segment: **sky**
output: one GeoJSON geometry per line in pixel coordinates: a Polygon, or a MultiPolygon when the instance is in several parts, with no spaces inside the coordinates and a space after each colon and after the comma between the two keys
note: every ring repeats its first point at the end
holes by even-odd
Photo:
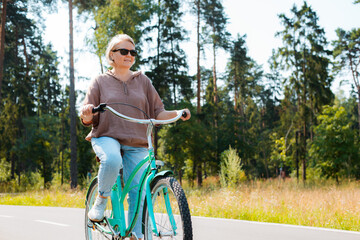
{"type": "MultiPolygon", "coordinates": [[[[227,16],[229,20],[228,30],[234,38],[238,34],[242,35],[246,34],[246,42],[249,56],[259,64],[263,66],[264,72],[268,71],[268,60],[272,54],[272,50],[278,48],[282,44],[280,39],[275,37],[275,33],[283,29],[278,16],[281,12],[290,17],[290,10],[295,3],[300,9],[304,0],[223,0],[223,5],[227,16]]],[[[360,4],[353,4],[354,0],[308,0],[307,2],[317,14],[319,18],[319,24],[325,31],[328,42],[336,39],[335,30],[340,27],[345,30],[349,30],[360,27],[360,4]]],[[[100,68],[98,59],[96,55],[92,54],[86,45],[86,36],[91,37],[93,22],[89,20],[86,21],[82,18],[77,18],[76,10],[74,10],[75,21],[74,22],[74,36],[76,89],[82,90],[86,91],[89,80],[83,80],[93,78],[100,73],[100,68]]],[[[67,79],[69,39],[68,12],[67,5],[62,3],[57,12],[45,16],[45,25],[44,38],[46,43],[51,43],[54,49],[61,58],[60,71],[63,76],[64,80],[67,79]]],[[[189,67],[189,74],[195,74],[196,70],[196,28],[194,20],[190,17],[185,17],[183,21],[184,26],[190,26],[189,37],[189,41],[182,46],[187,55],[189,67]]],[[[220,73],[224,71],[229,57],[225,52],[219,51],[217,61],[217,68],[220,73]]],[[[338,76],[331,89],[336,93],[340,88],[344,90],[344,94],[348,95],[350,91],[350,84],[339,86],[340,78],[338,76]]],[[[205,51],[206,56],[202,57],[201,64],[208,67],[212,65],[212,56],[209,51],[205,51]]],[[[139,69],[143,71],[148,69],[139,69]]]]}

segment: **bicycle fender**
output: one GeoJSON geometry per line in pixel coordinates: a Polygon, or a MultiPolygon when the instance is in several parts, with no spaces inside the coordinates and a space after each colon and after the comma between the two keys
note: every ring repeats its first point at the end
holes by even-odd
{"type": "Polygon", "coordinates": [[[152,188],[159,178],[166,177],[172,175],[174,175],[173,171],[169,170],[165,170],[163,171],[162,171],[156,174],[152,180],[150,184],[151,189],[152,188]]]}

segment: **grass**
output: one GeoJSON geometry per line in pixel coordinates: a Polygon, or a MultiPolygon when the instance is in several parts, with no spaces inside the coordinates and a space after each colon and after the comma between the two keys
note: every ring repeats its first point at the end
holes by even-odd
{"type": "Polygon", "coordinates": [[[86,191],[76,190],[59,190],[52,189],[48,190],[43,190],[24,192],[26,193],[4,195],[0,197],[0,205],[17,205],[38,206],[47,206],[62,207],[85,208],[85,197],[86,191]]]}
{"type": "Polygon", "coordinates": [[[284,182],[276,180],[269,180],[264,182],[262,181],[251,182],[232,189],[228,188],[224,189],[210,187],[199,189],[186,189],[189,203],[193,216],[215,217],[267,222],[329,228],[356,231],[360,231],[360,184],[355,182],[348,183],[340,185],[332,184],[327,184],[323,186],[308,186],[298,185],[294,180],[287,180],[284,182]]]}
{"type": "MultiPolygon", "coordinates": [[[[201,188],[191,188],[185,183],[183,184],[193,216],[199,216],[225,218],[298,225],[331,228],[345,230],[360,231],[360,182],[349,182],[338,185],[334,183],[327,183],[319,185],[314,184],[306,187],[289,179],[284,182],[277,180],[255,181],[242,184],[236,188],[220,188],[217,179],[213,178],[209,178],[204,181],[204,186],[201,188]]],[[[5,195],[0,197],[0,204],[69,207],[84,208],[84,201],[86,190],[72,190],[64,188],[52,188],[51,190],[31,191],[15,195],[5,195]]]]}

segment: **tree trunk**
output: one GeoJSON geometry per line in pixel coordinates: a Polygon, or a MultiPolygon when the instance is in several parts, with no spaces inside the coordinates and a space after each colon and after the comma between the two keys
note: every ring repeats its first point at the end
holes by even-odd
{"type": "Polygon", "coordinates": [[[307,136],[307,112],[306,108],[307,102],[307,86],[306,67],[306,63],[307,65],[306,58],[306,49],[304,45],[303,50],[303,60],[304,62],[302,66],[303,80],[303,84],[302,103],[303,112],[302,110],[303,131],[303,149],[302,154],[303,180],[304,185],[306,181],[306,160],[307,144],[306,140],[307,136]]]}
{"type": "MultiPolygon", "coordinates": [[[[61,135],[60,152],[60,165],[58,169],[58,171],[61,175],[61,186],[62,186],[64,181],[63,176],[64,178],[63,163],[63,158],[65,148],[64,145],[64,129],[65,121],[64,116],[65,110],[63,105],[62,107],[61,124],[61,135]]],[[[64,98],[62,102],[64,103],[65,99],[64,98]]]]}
{"type": "Polygon", "coordinates": [[[213,83],[214,87],[213,85],[214,93],[214,104],[216,105],[218,101],[217,90],[217,84],[216,67],[216,46],[214,41],[213,46],[213,56],[214,60],[213,65],[213,83]]]}
{"type": "Polygon", "coordinates": [[[72,190],[77,187],[77,147],[76,142],[77,138],[76,133],[76,112],[75,105],[76,101],[75,96],[74,70],[74,66],[73,35],[73,27],[72,4],[72,0],[69,0],[69,25],[70,37],[69,41],[70,51],[70,137],[71,161],[70,165],[71,185],[72,190]]]}
{"type": "Polygon", "coordinates": [[[24,49],[23,48],[24,58],[25,56],[26,70],[25,77],[27,78],[29,75],[29,70],[30,68],[29,63],[29,59],[28,57],[26,45],[24,36],[22,36],[22,41],[24,49]]]}
{"type": "Polygon", "coordinates": [[[306,141],[307,131],[306,106],[306,90],[304,90],[303,98],[304,96],[303,103],[303,124],[303,131],[302,154],[302,160],[303,174],[302,172],[303,178],[303,182],[305,185],[306,179],[306,157],[307,145],[306,141]]]}
{"type": "MultiPolygon", "coordinates": [[[[157,29],[158,27],[157,38],[157,56],[156,67],[158,70],[160,63],[160,40],[161,42],[160,35],[160,26],[161,28],[160,21],[161,21],[160,16],[160,11],[158,11],[158,24],[157,29]]],[[[158,131],[160,126],[158,127],[155,126],[154,133],[154,145],[153,143],[154,151],[154,155],[155,159],[157,159],[158,153],[157,154],[158,148],[158,139],[159,139],[158,135],[158,131]]],[[[158,5],[160,9],[160,0],[158,0],[158,5]]]]}
{"type": "Polygon", "coordinates": [[[298,131],[296,131],[296,164],[295,162],[296,166],[296,172],[297,182],[299,182],[299,158],[298,143],[298,139],[300,132],[298,131]]]}
{"type": "Polygon", "coordinates": [[[154,145],[153,143],[154,151],[154,155],[155,159],[158,159],[158,152],[157,154],[158,146],[158,142],[159,138],[158,135],[159,127],[161,126],[155,126],[154,129],[154,145]]]}
{"type": "MultiPolygon", "coordinates": [[[[176,78],[173,78],[173,90],[174,106],[176,110],[177,108],[177,101],[176,86],[177,88],[176,78]]],[[[171,54],[171,73],[173,77],[176,74],[174,68],[175,70],[175,65],[174,67],[175,62],[174,58],[174,54],[171,54]]],[[[173,42],[171,39],[171,51],[172,53],[176,52],[174,50],[173,42]]]]}
{"type": "Polygon", "coordinates": [[[102,59],[100,55],[98,55],[99,59],[99,61],[102,75],[104,73],[103,66],[102,59]]]}
{"type": "Polygon", "coordinates": [[[7,0],[2,0],[2,13],[1,17],[0,36],[0,102],[2,98],[2,84],[4,67],[4,63],[5,47],[5,32],[6,14],[7,4],[7,0]]]}
{"type": "Polygon", "coordinates": [[[360,86],[357,87],[358,97],[358,124],[359,128],[358,131],[359,137],[360,135],[360,86]]]}
{"type": "Polygon", "coordinates": [[[266,175],[266,179],[269,179],[270,175],[269,174],[268,162],[265,150],[263,148],[262,153],[263,151],[263,156],[265,165],[266,175]]]}
{"type": "Polygon", "coordinates": [[[201,112],[201,81],[200,62],[200,0],[197,0],[197,114],[200,114],[201,112]]]}
{"type": "Polygon", "coordinates": [[[202,166],[201,162],[199,162],[197,168],[197,179],[198,187],[201,187],[202,185],[202,166]]]}
{"type": "MultiPolygon", "coordinates": [[[[218,162],[218,136],[217,132],[218,126],[218,120],[217,105],[218,101],[217,86],[216,66],[216,44],[214,40],[213,41],[213,77],[214,101],[215,110],[214,115],[214,121],[215,147],[215,161],[218,162]]],[[[213,26],[213,32],[215,36],[215,30],[213,26]]]]}
{"type": "Polygon", "coordinates": [[[11,179],[15,179],[15,174],[16,166],[15,166],[16,164],[15,155],[14,153],[10,153],[9,155],[11,163],[11,179]]]}
{"type": "Polygon", "coordinates": [[[234,82],[234,110],[236,114],[238,111],[237,106],[238,98],[237,100],[238,94],[237,87],[238,89],[237,82],[236,68],[235,66],[234,82]]]}
{"type": "MultiPolygon", "coordinates": [[[[200,60],[200,19],[200,0],[196,0],[197,10],[197,114],[201,114],[201,79],[200,60]]],[[[196,160],[197,166],[197,174],[198,186],[202,186],[202,171],[201,167],[202,161],[199,157],[197,161],[196,160]]],[[[200,119],[197,120],[200,122],[200,119]]]]}

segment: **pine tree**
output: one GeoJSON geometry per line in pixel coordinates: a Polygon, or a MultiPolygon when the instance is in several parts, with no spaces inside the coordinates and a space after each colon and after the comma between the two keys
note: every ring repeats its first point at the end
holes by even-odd
{"type": "Polygon", "coordinates": [[[306,163],[307,139],[312,136],[311,126],[314,124],[315,114],[320,111],[322,105],[331,103],[333,95],[330,89],[331,83],[333,79],[329,72],[329,67],[330,61],[328,57],[330,52],[325,49],[327,43],[324,30],[318,24],[318,19],[317,15],[305,1],[303,5],[299,10],[295,4],[291,10],[292,18],[288,18],[285,14],[280,14],[279,17],[285,28],[283,31],[277,33],[277,36],[281,36],[284,46],[278,49],[283,69],[290,72],[290,76],[286,79],[286,83],[291,87],[287,88],[292,91],[296,100],[298,119],[296,123],[296,128],[301,131],[301,149],[300,153],[303,169],[303,180],[305,183],[306,177],[306,163]]]}
{"type": "Polygon", "coordinates": [[[60,87],[58,80],[56,54],[51,50],[51,46],[44,46],[41,39],[41,33],[27,12],[26,1],[17,1],[16,3],[8,2],[7,11],[9,17],[6,26],[6,42],[4,68],[3,96],[0,107],[0,138],[2,143],[0,146],[0,157],[11,163],[11,175],[14,179],[17,175],[19,187],[25,175],[30,172],[36,171],[41,168],[45,181],[51,181],[51,165],[53,158],[48,156],[53,156],[57,153],[46,142],[54,142],[53,146],[57,145],[53,140],[53,132],[55,124],[51,124],[52,120],[56,119],[56,112],[59,105],[58,96],[60,87]],[[47,160],[39,163],[39,159],[47,160]]]}
{"type": "Polygon", "coordinates": [[[338,39],[333,42],[334,48],[334,52],[333,50],[334,57],[339,59],[336,68],[339,71],[344,69],[350,69],[351,74],[354,86],[357,92],[358,100],[358,133],[360,137],[360,86],[359,69],[358,69],[360,61],[360,28],[356,29],[352,29],[351,31],[346,31],[340,28],[339,27],[336,31],[338,39]]]}
{"type": "Polygon", "coordinates": [[[213,77],[214,99],[215,104],[218,102],[217,89],[217,82],[216,63],[217,49],[219,48],[228,49],[228,39],[230,35],[226,30],[228,18],[225,15],[223,6],[220,0],[205,0],[201,2],[202,4],[203,15],[206,23],[211,32],[210,36],[213,54],[213,77]]]}
{"type": "Polygon", "coordinates": [[[188,65],[187,65],[185,53],[180,47],[180,43],[185,40],[186,31],[180,26],[181,18],[183,14],[180,9],[181,7],[181,2],[177,0],[173,0],[169,1],[158,1],[158,5],[155,13],[156,25],[150,28],[156,29],[157,33],[155,41],[157,50],[155,56],[150,56],[147,61],[153,69],[147,73],[153,83],[164,103],[166,108],[176,108],[177,104],[183,99],[189,101],[192,96],[191,84],[191,80],[187,74],[188,65]]]}

